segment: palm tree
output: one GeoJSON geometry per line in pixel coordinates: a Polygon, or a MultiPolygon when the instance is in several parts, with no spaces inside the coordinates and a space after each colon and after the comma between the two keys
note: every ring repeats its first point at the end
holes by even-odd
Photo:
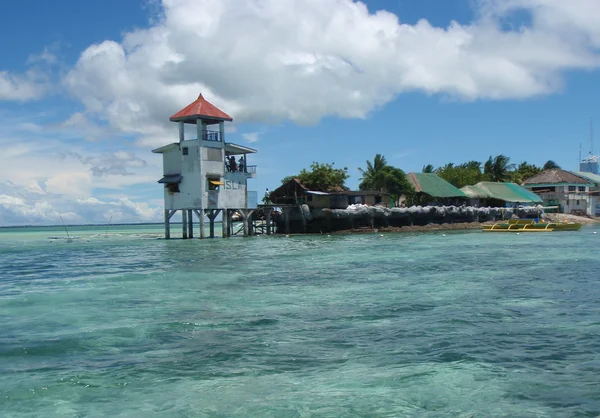
{"type": "Polygon", "coordinates": [[[548,160],[544,165],[543,168],[544,170],[559,169],[561,167],[552,160],[548,160]]]}
{"type": "Polygon", "coordinates": [[[383,181],[384,174],[387,166],[387,162],[384,156],[380,154],[376,154],[373,162],[366,160],[366,169],[358,168],[358,169],[362,175],[359,189],[364,190],[382,190],[385,188],[383,181]]]}
{"type": "Polygon", "coordinates": [[[484,173],[488,176],[491,181],[498,182],[503,182],[507,181],[510,177],[510,173],[514,168],[514,164],[510,164],[510,158],[501,154],[493,158],[491,155],[484,165],[484,173]]]}
{"type": "Polygon", "coordinates": [[[428,165],[423,166],[422,171],[422,173],[433,173],[435,171],[435,167],[431,164],[426,164],[428,165]]]}
{"type": "Polygon", "coordinates": [[[475,170],[480,171],[481,167],[481,163],[477,161],[473,160],[472,160],[470,161],[469,161],[460,165],[460,167],[470,170],[475,170]]]}

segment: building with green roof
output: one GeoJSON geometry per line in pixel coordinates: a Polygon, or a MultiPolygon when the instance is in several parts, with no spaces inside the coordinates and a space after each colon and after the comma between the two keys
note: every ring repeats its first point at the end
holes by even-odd
{"type": "Polygon", "coordinates": [[[435,204],[452,205],[464,203],[467,199],[465,193],[445,180],[433,173],[416,173],[412,172],[407,175],[408,179],[412,184],[417,194],[419,201],[424,204],[431,205],[435,204]]]}
{"type": "Polygon", "coordinates": [[[528,205],[533,204],[543,203],[543,200],[536,194],[514,183],[506,182],[480,182],[475,185],[470,186],[466,186],[460,189],[469,197],[472,205],[491,206],[499,207],[506,206],[516,206],[520,204],[528,205]]]}

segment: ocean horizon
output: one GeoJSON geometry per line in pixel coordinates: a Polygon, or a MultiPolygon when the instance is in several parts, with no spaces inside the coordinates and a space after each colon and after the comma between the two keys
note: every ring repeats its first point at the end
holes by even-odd
{"type": "MultiPolygon", "coordinates": [[[[598,225],[584,226],[581,231],[544,234],[487,234],[477,230],[391,233],[273,236],[224,239],[164,240],[164,224],[118,225],[67,226],[72,239],[67,241],[64,226],[0,228],[0,397],[4,417],[101,417],[232,417],[345,417],[424,416],[555,417],[600,415],[600,339],[598,225]]],[[[173,235],[179,237],[180,228],[172,228],[173,235]]]]}

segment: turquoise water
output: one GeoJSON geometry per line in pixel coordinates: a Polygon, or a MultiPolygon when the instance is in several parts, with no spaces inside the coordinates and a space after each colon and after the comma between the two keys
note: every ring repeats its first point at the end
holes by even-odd
{"type": "Polygon", "coordinates": [[[68,243],[61,228],[0,229],[0,409],[3,417],[232,417],[390,417],[394,416],[437,417],[566,417],[600,416],[600,291],[597,226],[574,232],[543,234],[486,234],[479,232],[270,237],[167,241],[160,238],[163,226],[143,226],[69,228],[70,234],[80,237],[68,243]]]}

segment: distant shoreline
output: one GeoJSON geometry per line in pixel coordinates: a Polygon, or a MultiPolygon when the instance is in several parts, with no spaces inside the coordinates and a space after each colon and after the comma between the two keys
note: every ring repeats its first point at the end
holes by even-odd
{"type": "MultiPolygon", "coordinates": [[[[132,226],[151,225],[164,225],[164,222],[148,222],[144,223],[122,223],[100,224],[66,224],[67,227],[95,227],[93,226],[102,227],[132,226]]],[[[0,229],[11,228],[51,228],[55,227],[64,228],[63,224],[54,224],[52,225],[12,225],[0,226],[0,229]]],[[[179,224],[182,222],[171,222],[171,224],[179,224]]]]}

